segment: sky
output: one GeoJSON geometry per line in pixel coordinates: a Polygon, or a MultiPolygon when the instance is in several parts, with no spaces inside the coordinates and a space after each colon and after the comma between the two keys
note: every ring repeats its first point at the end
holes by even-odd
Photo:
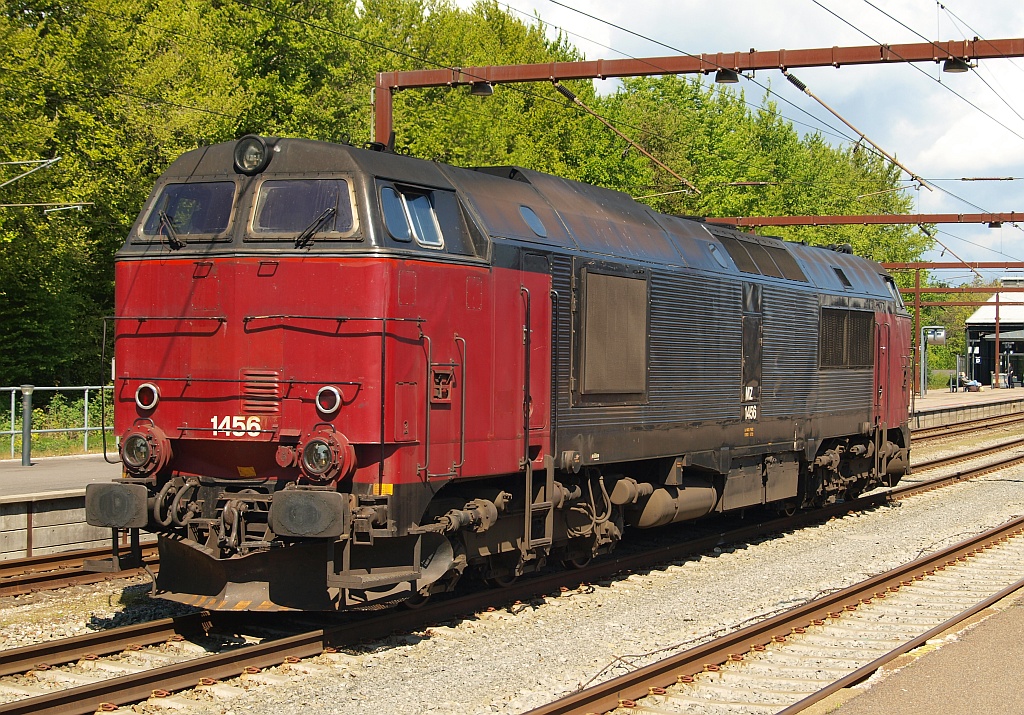
{"type": "MultiPolygon", "coordinates": [[[[690,0],[498,0],[505,10],[525,20],[537,12],[553,37],[560,31],[589,59],[764,50],[820,48],[955,40],[1024,38],[1024,3],[1019,0],[824,0],[734,0],[724,3],[690,0]]],[[[1024,58],[979,60],[977,67],[964,74],[945,73],[933,62],[795,69],[791,71],[814,93],[879,146],[937,189],[908,190],[919,213],[1024,212],[1024,58]],[[964,177],[1015,177],[1010,181],[959,181],[964,177]]],[[[757,71],[753,80],[745,78],[732,87],[744,90],[747,101],[759,105],[769,86],[782,114],[801,132],[820,131],[831,143],[853,143],[858,136],[790,83],[779,70],[757,71]]],[[[1024,261],[1024,222],[993,229],[983,224],[939,224],[939,245],[925,260],[1010,261],[1024,261]]],[[[939,278],[956,283],[970,279],[970,273],[943,272],[939,278]]],[[[616,80],[594,80],[599,93],[616,91],[616,80]]],[[[456,0],[462,6],[472,5],[471,0],[456,0]]]]}

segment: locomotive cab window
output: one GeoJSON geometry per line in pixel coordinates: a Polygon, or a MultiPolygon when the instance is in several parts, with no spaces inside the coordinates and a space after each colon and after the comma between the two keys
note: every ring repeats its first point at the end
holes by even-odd
{"type": "Polygon", "coordinates": [[[889,292],[892,296],[897,306],[901,309],[905,308],[901,293],[899,289],[896,285],[892,277],[883,274],[882,277],[885,281],[889,292]]]}
{"type": "Polygon", "coordinates": [[[433,248],[443,248],[444,241],[435,211],[435,192],[402,188],[395,186],[386,186],[381,189],[381,203],[385,224],[388,231],[395,240],[407,242],[414,239],[420,245],[433,248]]]}
{"type": "Polygon", "coordinates": [[[277,179],[263,181],[259,187],[251,227],[252,236],[259,239],[294,238],[308,231],[310,238],[318,240],[339,240],[352,239],[355,227],[352,196],[349,182],[344,179],[334,178],[330,179],[277,179]]]}
{"type": "Polygon", "coordinates": [[[147,217],[140,229],[138,239],[145,241],[163,241],[178,237],[196,240],[205,237],[210,241],[224,235],[229,227],[236,185],[230,181],[175,183],[166,184],[155,199],[147,217]]]}

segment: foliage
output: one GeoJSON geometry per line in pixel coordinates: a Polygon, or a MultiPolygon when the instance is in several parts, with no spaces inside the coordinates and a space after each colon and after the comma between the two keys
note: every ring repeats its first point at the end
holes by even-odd
{"type": "MultiPolygon", "coordinates": [[[[649,162],[634,165],[636,171],[622,188],[636,195],[675,191],[649,200],[652,206],[664,212],[703,216],[830,215],[873,213],[909,213],[913,202],[901,192],[884,190],[898,187],[899,171],[879,156],[857,148],[831,146],[818,133],[800,137],[767,97],[757,110],[748,109],[744,93],[674,76],[625,80],[622,90],[604,103],[609,114],[636,126],[645,143],[661,160],[697,186],[701,193],[679,192],[679,181],[649,162]]],[[[917,258],[930,246],[930,239],[918,229],[905,226],[833,226],[825,227],[772,227],[771,232],[784,238],[819,245],[850,243],[856,253],[880,261],[908,261],[917,258]]]]}
{"type": "MultiPolygon", "coordinates": [[[[84,394],[70,399],[62,393],[58,392],[49,396],[45,404],[32,408],[32,430],[69,430],[64,432],[32,434],[32,457],[82,453],[85,442],[83,429],[86,425],[85,400],[84,394]]],[[[98,428],[104,423],[107,427],[108,450],[113,448],[113,442],[109,428],[113,425],[114,407],[108,390],[107,399],[103,400],[96,390],[89,395],[88,418],[89,433],[88,442],[88,452],[102,452],[102,437],[98,428]],[[101,408],[104,408],[105,422],[101,418],[101,408]]],[[[21,455],[23,421],[20,400],[16,403],[13,423],[14,437],[6,436],[0,442],[0,455],[10,455],[12,438],[14,443],[13,448],[15,455],[21,455]]],[[[12,423],[9,404],[0,405],[0,424],[5,432],[12,429],[12,423]]],[[[44,398],[45,393],[36,393],[40,398],[44,398]]]]}
{"type": "MultiPolygon", "coordinates": [[[[0,162],[62,157],[59,163],[3,187],[2,203],[79,205],[80,209],[45,213],[40,206],[0,209],[0,384],[79,384],[96,382],[103,316],[111,314],[113,259],[156,177],[183,151],[250,133],[362,142],[371,140],[371,96],[377,71],[577,60],[581,55],[564,37],[548,38],[541,23],[520,21],[491,0],[460,10],[445,0],[196,0],[7,0],[0,15],[4,108],[0,116],[0,162]]],[[[611,96],[599,97],[590,82],[565,83],[580,100],[701,189],[699,196],[679,193],[648,199],[656,209],[678,213],[725,216],[782,213],[903,212],[909,205],[902,193],[882,193],[861,201],[856,196],[895,187],[896,172],[873,155],[827,144],[820,136],[800,137],[769,101],[752,111],[741,94],[707,87],[694,80],[668,78],[628,80],[611,96]]],[[[678,182],[547,83],[503,85],[485,102],[460,87],[399,92],[395,97],[396,149],[418,156],[464,165],[513,164],[602,185],[643,196],[679,189],[678,182]]],[[[784,237],[816,243],[850,242],[858,252],[884,261],[918,257],[929,241],[913,228],[780,229],[784,237]]],[[[0,182],[16,175],[16,167],[2,166],[0,182]]]]}

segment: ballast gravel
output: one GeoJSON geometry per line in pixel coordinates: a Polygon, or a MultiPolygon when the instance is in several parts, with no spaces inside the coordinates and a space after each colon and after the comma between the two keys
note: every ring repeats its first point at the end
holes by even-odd
{"type": "MultiPolygon", "coordinates": [[[[511,714],[525,712],[581,687],[616,676],[825,593],[829,593],[1024,514],[1024,470],[1016,468],[906,499],[902,503],[844,516],[813,527],[714,552],[530,602],[396,636],[342,653],[322,656],[268,671],[286,678],[246,677],[227,681],[222,689],[181,693],[160,708],[153,700],[133,706],[136,712],[186,712],[234,715],[292,712],[314,715],[369,712],[396,715],[408,713],[511,714]]],[[[65,637],[101,626],[162,617],[178,610],[173,604],[147,598],[142,584],[117,589],[97,587],[66,589],[51,598],[41,595],[0,601],[0,648],[12,648],[41,638],[65,637]]]]}

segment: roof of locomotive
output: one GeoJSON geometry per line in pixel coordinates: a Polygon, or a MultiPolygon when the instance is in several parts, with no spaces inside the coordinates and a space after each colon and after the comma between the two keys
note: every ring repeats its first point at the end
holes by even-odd
{"type": "Polygon", "coordinates": [[[661,214],[621,192],[518,167],[487,167],[464,169],[444,166],[453,181],[476,206],[491,237],[543,243],[596,255],[662,265],[683,266],[729,274],[758,272],[750,264],[742,266],[734,259],[737,244],[787,252],[798,266],[796,270],[783,270],[784,276],[761,272],[767,279],[794,280],[801,272],[807,283],[820,289],[841,292],[853,291],[890,299],[891,293],[883,278],[887,272],[873,261],[845,252],[785,241],[776,237],[750,234],[700,219],[661,214]],[[543,222],[549,234],[541,237],[531,230],[517,209],[524,204],[538,213],[550,213],[554,220],[543,222]]]}
{"type": "MultiPolygon", "coordinates": [[[[525,242],[598,257],[669,266],[688,267],[733,275],[745,272],[729,252],[736,242],[784,250],[794,258],[807,283],[820,289],[839,292],[853,291],[887,298],[891,295],[882,277],[886,272],[875,262],[849,254],[742,232],[701,220],[661,214],[621,192],[518,167],[462,168],[385,151],[374,151],[349,145],[303,139],[267,137],[274,155],[266,172],[278,175],[302,175],[350,172],[421,187],[458,191],[474,218],[493,241],[525,242]],[[527,221],[520,207],[528,207],[540,222],[544,232],[538,233],[527,221]]],[[[186,152],[168,168],[160,180],[238,178],[233,168],[234,142],[226,142],[186,152]]],[[[769,279],[785,280],[789,278],[764,274],[769,279]]]]}

